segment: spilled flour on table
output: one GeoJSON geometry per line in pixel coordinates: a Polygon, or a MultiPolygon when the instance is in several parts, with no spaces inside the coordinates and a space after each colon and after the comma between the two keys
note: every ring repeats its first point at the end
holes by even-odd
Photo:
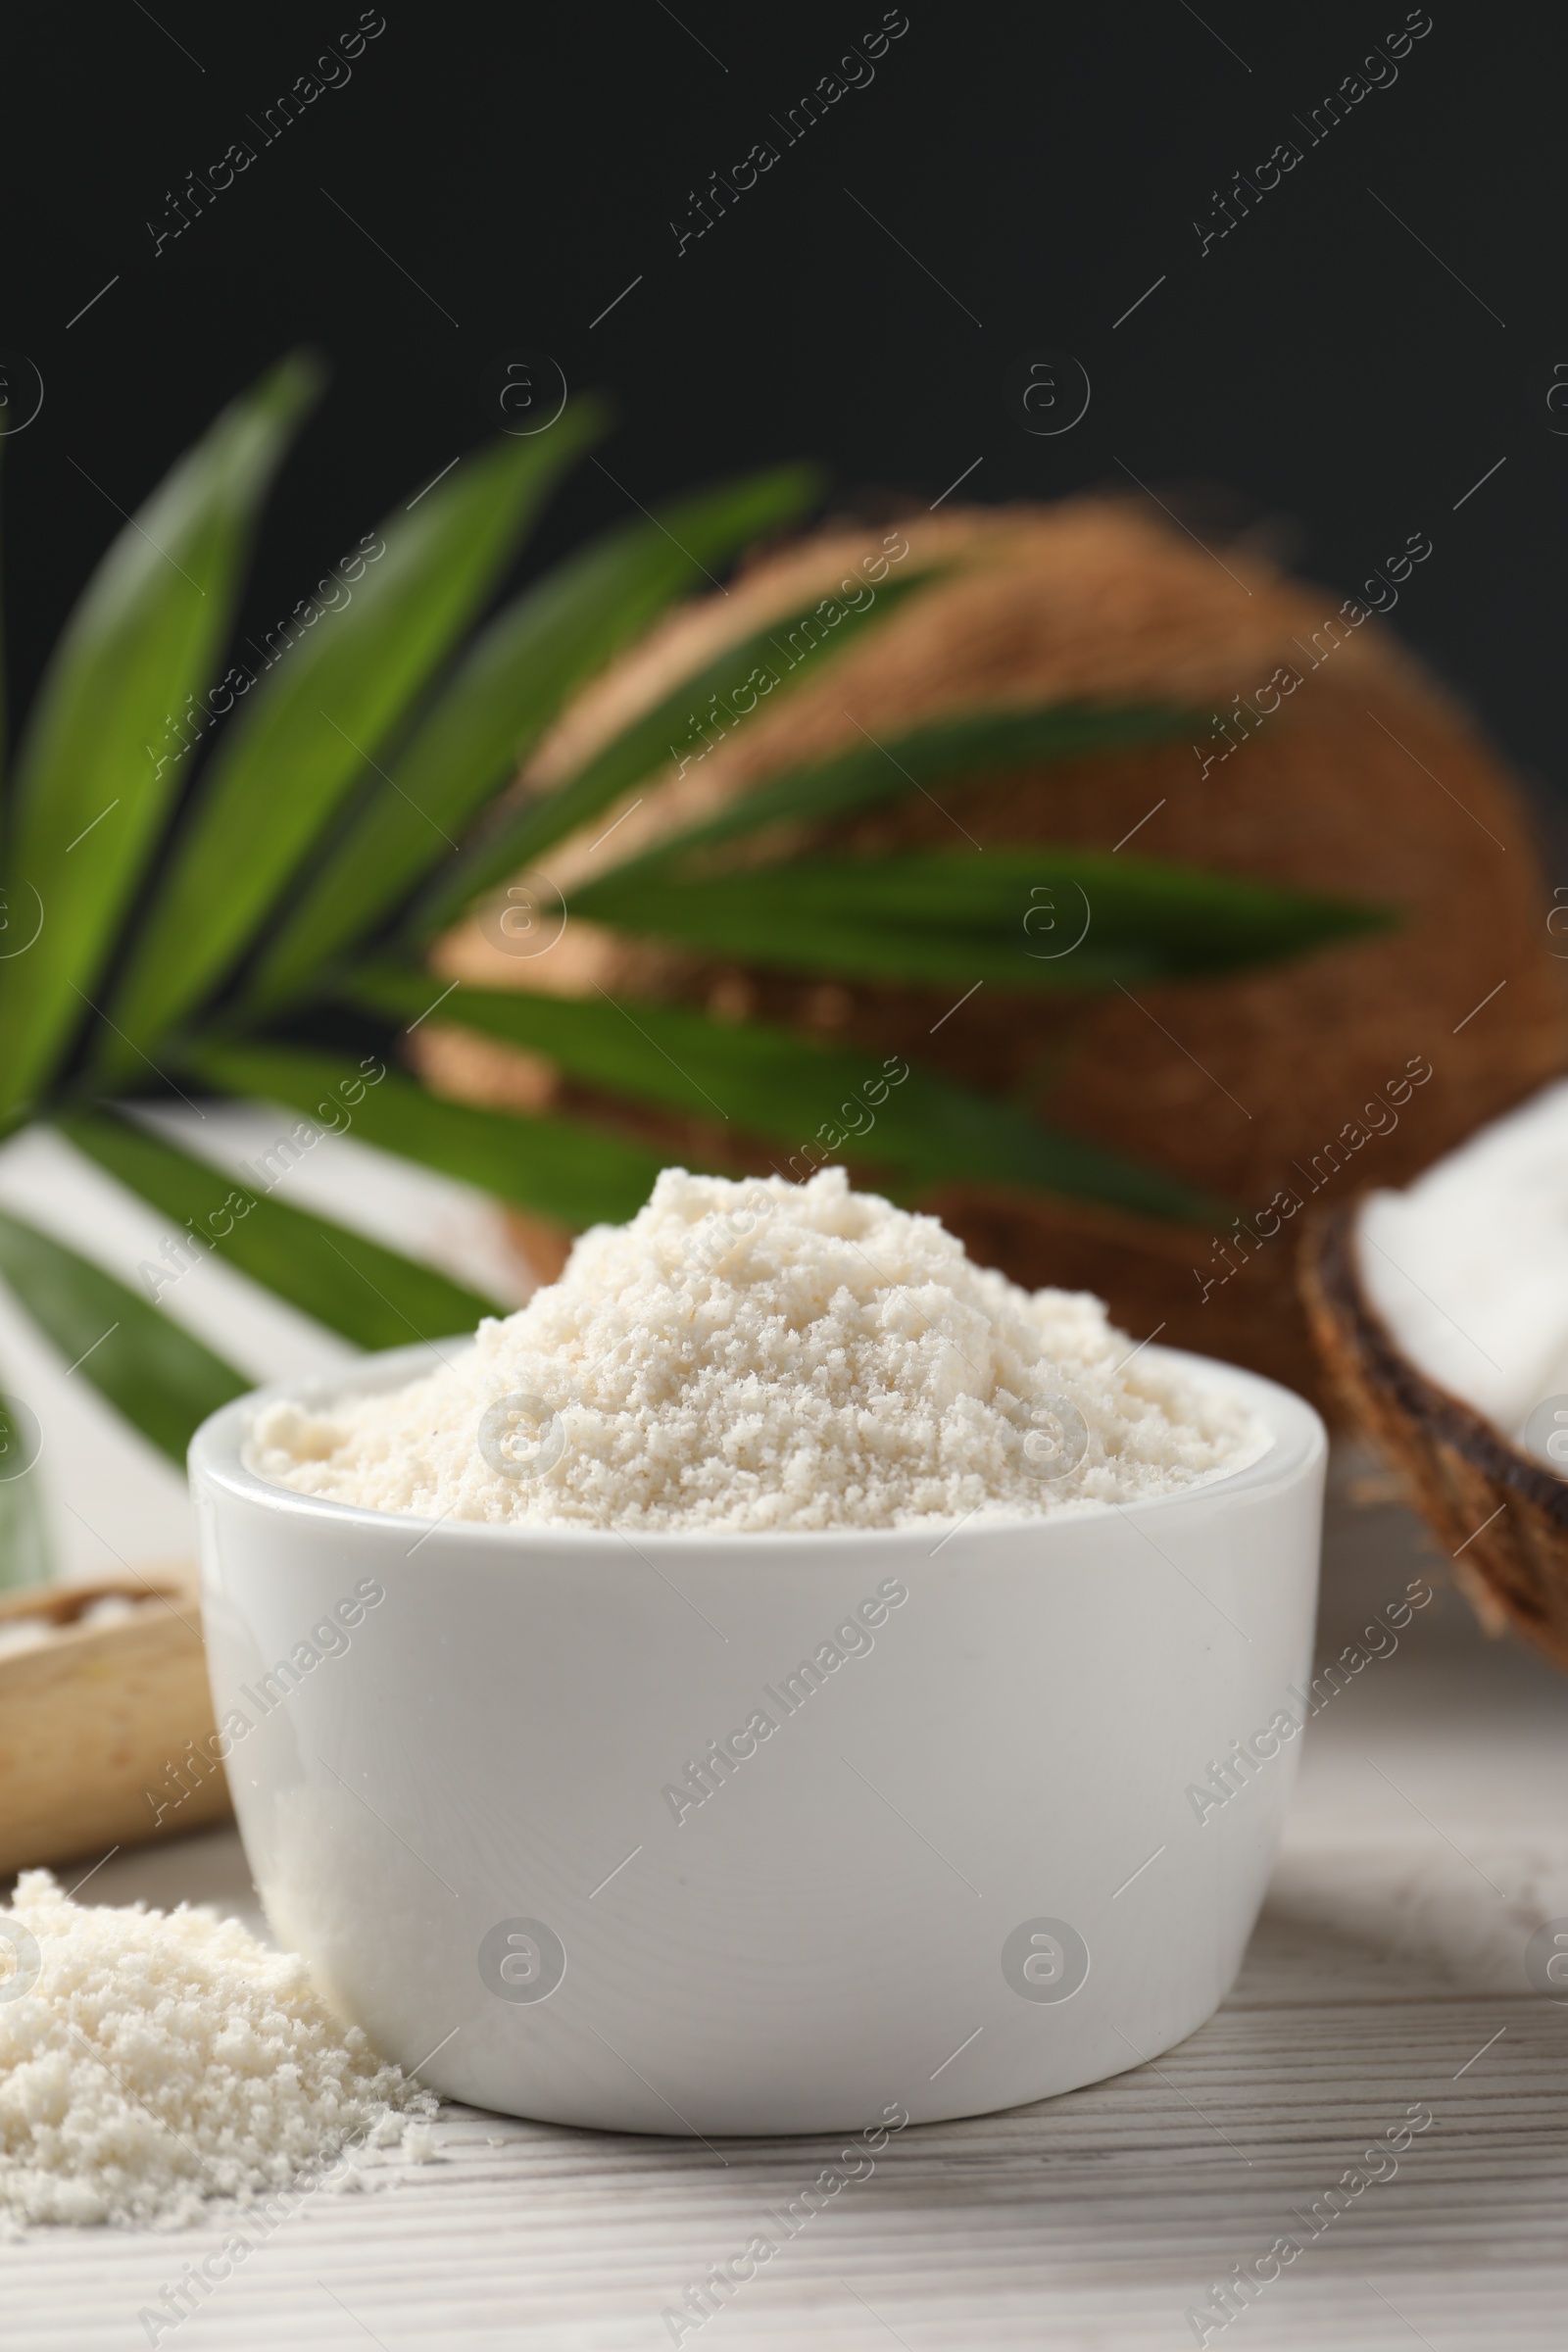
{"type": "MultiPolygon", "coordinates": [[[[373,2150],[427,2130],[439,2102],[376,2056],[361,2030],[344,2025],[312,1989],[304,1960],[270,1950],[239,1923],[183,1906],[172,1912],[76,1905],[47,1870],[23,1873],[9,1910],[0,1910],[0,2235],[28,2224],[179,2227],[203,2218],[208,2198],[239,2199],[233,2223],[243,2229],[247,2209],[303,2186],[343,2186],[352,2177],[343,2151],[373,2150]]],[[[416,2160],[426,2151],[416,2139],[405,2151],[416,2160]]]]}

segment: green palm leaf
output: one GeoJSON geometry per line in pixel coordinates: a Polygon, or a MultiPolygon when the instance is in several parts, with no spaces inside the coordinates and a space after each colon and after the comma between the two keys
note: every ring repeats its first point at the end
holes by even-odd
{"type": "Polygon", "coordinates": [[[568,696],[707,569],[797,514],[817,493],[815,471],[798,466],[746,479],[673,504],[652,518],[622,527],[562,565],[509,607],[475,643],[449,685],[320,863],[266,947],[245,1001],[252,1009],[271,1009],[306,991],[334,956],[349,948],[458,850],[460,840],[487,801],[508,783],[568,696]]]}
{"type": "Polygon", "coordinates": [[[471,1328],[481,1316],[506,1311],[494,1301],[337,1223],[303,1212],[188,1155],[122,1117],[68,1112],[56,1122],[69,1139],[108,1173],[169,1217],[173,1240],[184,1245],[187,1228],[232,1266],[363,1348],[383,1348],[442,1338],[471,1328]]]}
{"type": "Polygon", "coordinates": [[[319,386],[316,368],[299,359],[286,362],[228,409],[166,478],[113,543],[69,620],[32,710],[17,765],[5,864],[5,955],[0,959],[0,1122],[10,1118],[50,1076],[70,1037],[79,1028],[172,801],[188,777],[180,721],[208,686],[230,626],[257,511],[295,426],[319,386]]]}
{"type": "Polygon", "coordinates": [[[490,593],[555,477],[604,422],[593,404],[579,403],[542,440],[505,441],[466,460],[448,480],[382,523],[383,554],[367,565],[347,604],[328,612],[281,656],[221,744],[205,780],[200,802],[141,934],[114,1008],[115,1030],[101,1050],[100,1068],[119,1079],[135,1067],[135,1054],[173,1026],[231,967],[298,865],[490,593]]]}
{"type": "Polygon", "coordinates": [[[0,1274],[74,1373],[91,1384],[122,1416],[177,1463],[182,1463],[189,1439],[202,1420],[254,1384],[138,1295],[36,1227],[0,1211],[0,1274]]]}
{"type": "MultiPolygon", "coordinates": [[[[360,1139],[484,1189],[518,1206],[576,1227],[600,1220],[625,1220],[644,1202],[662,1162],[658,1154],[603,1129],[564,1119],[493,1111],[434,1097],[407,1078],[391,1072],[352,1106],[353,1130],[360,1139]]],[[[221,1044],[191,1053],[185,1066],[195,1076],[222,1090],[285,1103],[313,1118],[340,1100],[335,1093],[345,1074],[341,1058],[282,1046],[221,1044]]]]}
{"type": "Polygon", "coordinates": [[[705,722],[725,735],[748,718],[766,696],[788,691],[895,612],[902,601],[932,583],[932,572],[885,583],[863,608],[846,607],[830,629],[816,619],[821,598],[726,649],[683,680],[651,710],[631,721],[572,775],[502,821],[492,836],[434,891],[419,910],[416,933],[423,938],[444,927],[467,903],[601,814],[635,785],[674,760],[677,774],[706,757],[710,739],[699,729],[705,722]],[[704,706],[721,702],[726,716],[714,717],[704,706]]]}
{"type": "MultiPolygon", "coordinates": [[[[732,840],[807,823],[834,822],[870,807],[948,784],[995,773],[1181,738],[1198,721],[1182,708],[1134,704],[1109,707],[1068,702],[1016,710],[980,710],[953,714],[882,741],[869,738],[829,760],[786,772],[741,794],[716,815],[672,834],[648,852],[612,869],[617,883],[635,878],[652,889],[663,874],[732,840]]],[[[962,820],[943,808],[957,832],[962,820]]]]}
{"type": "MultiPolygon", "coordinates": [[[[1046,1126],[1009,1105],[895,1056],[831,1048],[765,1024],[730,1024],[676,1007],[464,988],[442,1002],[440,1019],[547,1056],[568,1076],[616,1097],[732,1126],[736,1133],[779,1146],[774,1171],[799,1180],[829,1159],[885,1171],[904,1191],[952,1178],[1105,1200],[1158,1216],[1203,1220],[1216,1214],[1219,1205],[1190,1187],[1046,1126]]],[[[421,973],[383,965],[359,976],[355,1000],[395,1019],[416,1018],[429,1004],[429,980],[421,973]]]]}
{"type": "Polygon", "coordinates": [[[1044,848],[941,856],[805,860],[687,881],[663,871],[652,888],[644,877],[612,874],[577,891],[567,908],[595,922],[775,968],[922,984],[990,980],[1008,988],[1079,993],[1129,983],[1169,981],[1268,961],[1387,925],[1388,912],[1318,895],[1093,853],[1044,848]]]}

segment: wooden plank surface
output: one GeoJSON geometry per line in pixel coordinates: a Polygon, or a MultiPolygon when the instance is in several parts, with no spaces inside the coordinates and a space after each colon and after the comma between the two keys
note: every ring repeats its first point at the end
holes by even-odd
{"type": "MultiPolygon", "coordinates": [[[[1200,2340],[1188,2315],[1229,2272],[1294,2231],[1301,2252],[1206,2342],[1233,2352],[1387,2352],[1424,2342],[1435,2352],[1558,2352],[1568,2331],[1567,2009],[1529,1988],[1524,1944],[1543,1918],[1568,1917],[1568,1684],[1515,1648],[1485,1644],[1456,1596],[1441,1591],[1389,1656],[1369,1663],[1313,1722],[1284,1853],[1239,1984],[1215,2021],[1156,2064],[1033,2108],[903,2133],[682,2343],[811,2352],[1175,2352],[1200,2340]],[[1330,2222],[1310,2217],[1363,2149],[1415,2108],[1432,2122],[1330,2222]]],[[[386,2164],[354,2195],[313,2195],[164,2341],[188,2352],[271,2352],[271,2347],[473,2347],[475,2352],[654,2352],[675,2340],[662,2312],[780,2213],[836,2152],[839,2141],[726,2142],[720,2147],[577,2132],[452,2109],[437,2128],[434,2161],[386,2164]]],[[[221,2226],[161,2237],[61,2230],[0,2247],[0,2345],[10,2352],[103,2352],[151,2340],[137,2312],[226,2234],[221,2226]]],[[[1415,1574],[1443,1575],[1403,1513],[1335,1513],[1319,1654],[1333,1654],[1415,1574]]],[[[254,1903],[233,1834],[220,1831],[108,1864],[93,1883],[99,1900],[211,1899],[243,1915],[254,1903]]]]}

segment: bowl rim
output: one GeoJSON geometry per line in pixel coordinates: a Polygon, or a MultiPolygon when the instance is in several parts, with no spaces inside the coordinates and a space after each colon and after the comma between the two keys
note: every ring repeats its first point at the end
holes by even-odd
{"type": "Polygon", "coordinates": [[[474,1336],[463,1337],[368,1354],[351,1368],[267,1384],[221,1406],[198,1427],[188,1446],[188,1472],[194,1497],[215,1487],[228,1498],[291,1519],[381,1539],[421,1530],[481,1552],[570,1550],[585,1556],[621,1557],[625,1545],[668,1556],[728,1544],[751,1556],[817,1554],[828,1542],[875,1555],[879,1550],[903,1549],[947,1528],[937,1552],[961,1534],[965,1552],[978,1541],[1026,1533],[1049,1543],[1110,1518],[1161,1517],[1222,1498],[1225,1504],[1279,1491],[1327,1456],[1327,1431],[1309,1401],[1264,1376],[1218,1359],[1172,1348],[1150,1347],[1151,1358],[1209,1388],[1232,1388],[1270,1430],[1269,1444],[1234,1470],[1219,1469],[1184,1488],[1119,1504],[1091,1499],[1084,1507],[1052,1514],[973,1514],[903,1527],[751,1530],[710,1526],[652,1531],[419,1517],[314,1496],[266,1479],[247,1465],[242,1453],[258,1411],[279,1400],[318,1405],[346,1392],[374,1393],[402,1385],[474,1336]]]}

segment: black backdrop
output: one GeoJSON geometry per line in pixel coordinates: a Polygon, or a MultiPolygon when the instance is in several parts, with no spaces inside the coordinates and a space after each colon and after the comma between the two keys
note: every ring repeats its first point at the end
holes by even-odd
{"type": "Polygon", "coordinates": [[[1554,801],[1568,780],[1556,685],[1566,603],[1557,535],[1568,485],[1568,321],[1562,307],[1562,99],[1568,29],[1559,12],[1368,4],[1290,9],[1226,0],[1105,8],[848,4],[831,10],[622,0],[613,8],[229,8],[121,3],[11,19],[3,312],[12,426],[24,422],[40,371],[43,407],[3,451],[11,692],[24,699],[88,564],[166,466],[236,389],[296,342],[329,358],[333,387],[280,484],[245,617],[266,626],[384,512],[485,434],[479,377],[498,356],[549,352],[573,387],[610,391],[622,422],[603,456],[619,485],[588,466],[553,508],[530,564],[661,492],[788,455],[824,458],[840,490],[986,499],[1047,496],[1136,476],[1190,515],[1266,528],[1302,567],[1345,594],[1417,531],[1434,542],[1394,617],[1554,801]],[[1055,355],[1054,411],[1018,406],[1019,368],[1055,355]]]}

